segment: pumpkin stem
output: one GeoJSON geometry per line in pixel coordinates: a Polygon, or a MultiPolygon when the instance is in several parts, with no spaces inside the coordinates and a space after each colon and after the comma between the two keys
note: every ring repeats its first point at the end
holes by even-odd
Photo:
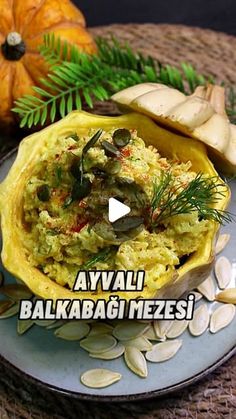
{"type": "Polygon", "coordinates": [[[2,52],[4,56],[7,60],[13,61],[18,60],[24,55],[26,50],[26,46],[19,33],[15,32],[12,32],[8,34],[6,39],[4,43],[2,44],[1,49],[2,47],[2,52]]]}

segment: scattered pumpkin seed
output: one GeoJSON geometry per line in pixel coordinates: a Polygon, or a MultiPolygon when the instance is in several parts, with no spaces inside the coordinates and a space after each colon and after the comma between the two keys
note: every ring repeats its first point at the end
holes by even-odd
{"type": "Polygon", "coordinates": [[[100,335],[96,336],[88,337],[84,339],[80,342],[80,346],[84,349],[90,353],[96,354],[98,353],[102,353],[112,349],[116,346],[117,342],[115,338],[113,336],[105,334],[106,335],[100,335]]]}
{"type": "Polygon", "coordinates": [[[155,330],[156,336],[160,339],[166,339],[166,334],[172,325],[173,321],[169,320],[159,320],[153,322],[154,332],[155,330]]]}
{"type": "Polygon", "coordinates": [[[218,240],[217,239],[215,250],[217,256],[221,251],[223,251],[230,239],[230,234],[220,234],[218,240]]]}
{"type": "Polygon", "coordinates": [[[125,147],[130,141],[131,139],[131,135],[129,130],[124,128],[122,129],[123,128],[115,130],[112,136],[114,144],[119,148],[125,147]]]}
{"type": "Polygon", "coordinates": [[[81,382],[86,386],[92,388],[103,388],[109,386],[113,384],[121,379],[122,375],[116,372],[106,369],[102,369],[98,368],[96,369],[92,369],[87,371],[81,375],[81,382]]]}
{"type": "Polygon", "coordinates": [[[143,335],[143,333],[149,329],[149,324],[139,323],[135,321],[124,320],[113,329],[113,335],[118,339],[122,341],[127,340],[133,339],[143,335]]]}
{"type": "Polygon", "coordinates": [[[81,181],[83,174],[81,168],[81,160],[79,159],[75,159],[72,163],[71,168],[70,166],[70,171],[72,175],[77,181],[81,182],[81,181]]]}
{"type": "Polygon", "coordinates": [[[113,327],[112,326],[105,323],[94,323],[92,326],[92,327],[88,336],[96,336],[105,334],[109,334],[113,329],[113,327]]]}
{"type": "Polygon", "coordinates": [[[112,224],[113,229],[117,232],[125,232],[136,228],[142,225],[144,221],[145,220],[141,217],[135,216],[127,216],[119,219],[113,223],[112,224]]]}
{"type": "Polygon", "coordinates": [[[28,320],[19,320],[18,318],[17,323],[17,332],[19,335],[23,335],[25,333],[34,325],[34,321],[30,319],[28,320]]]}
{"type": "Polygon", "coordinates": [[[212,313],[210,323],[210,332],[212,333],[216,333],[230,324],[235,316],[236,310],[235,306],[232,304],[225,304],[220,306],[212,313]]]}
{"type": "Polygon", "coordinates": [[[145,336],[140,336],[138,337],[133,339],[122,341],[125,346],[125,347],[130,346],[132,346],[141,351],[146,351],[151,350],[153,345],[152,344],[145,336]]]}
{"type": "Polygon", "coordinates": [[[151,325],[147,331],[143,334],[144,337],[152,341],[156,341],[158,340],[159,342],[160,338],[158,337],[157,336],[154,329],[153,325],[151,325]]]}
{"type": "Polygon", "coordinates": [[[102,143],[101,143],[106,155],[106,156],[111,157],[119,157],[121,154],[117,147],[116,147],[112,144],[109,142],[105,140],[103,140],[102,143]]]}
{"type": "Polygon", "coordinates": [[[65,320],[58,320],[56,321],[50,325],[45,327],[47,328],[46,329],[50,330],[53,329],[58,328],[63,325],[65,324],[65,320]]]}
{"type": "Polygon", "coordinates": [[[0,300],[0,315],[2,315],[14,305],[14,302],[10,300],[0,300]]]}
{"type": "Polygon", "coordinates": [[[139,376],[143,378],[147,377],[148,373],[147,368],[147,364],[144,356],[141,351],[136,348],[132,346],[129,346],[125,348],[124,358],[127,365],[130,369],[132,371],[139,376]]]}
{"type": "MultiPolygon", "coordinates": [[[[13,305],[11,306],[1,314],[0,315],[0,319],[6,319],[14,316],[18,313],[19,309],[19,304],[14,304],[11,300],[11,302],[13,305]]],[[[0,310],[1,312],[1,307],[0,310]]]]}
{"type": "Polygon", "coordinates": [[[71,195],[72,202],[80,200],[84,198],[90,194],[92,186],[92,184],[88,178],[84,177],[83,176],[82,181],[76,181],[73,186],[72,190],[71,195]]]}
{"type": "Polygon", "coordinates": [[[195,297],[195,302],[196,302],[202,299],[203,297],[203,295],[199,292],[195,291],[191,291],[190,294],[193,294],[195,297]]]}
{"type": "Polygon", "coordinates": [[[118,343],[115,347],[105,352],[99,353],[89,353],[89,356],[93,358],[108,360],[112,360],[118,358],[123,354],[125,350],[125,346],[121,343],[118,343]]]}
{"type": "Polygon", "coordinates": [[[15,301],[18,301],[22,299],[29,299],[32,297],[32,293],[31,292],[26,286],[19,284],[7,284],[9,285],[5,285],[0,288],[0,293],[10,298],[15,301]]]}
{"type": "Polygon", "coordinates": [[[57,321],[55,320],[35,320],[34,323],[39,326],[44,327],[48,327],[52,325],[57,321]]]}
{"type": "Polygon", "coordinates": [[[215,273],[218,284],[221,289],[225,289],[229,284],[231,280],[231,276],[232,272],[231,261],[230,263],[229,259],[224,256],[220,256],[222,257],[218,258],[215,264],[215,273]]]}
{"type": "Polygon", "coordinates": [[[223,291],[222,291],[216,295],[215,299],[218,301],[226,303],[236,304],[236,288],[229,288],[223,291]]]}
{"type": "Polygon", "coordinates": [[[50,189],[48,185],[46,184],[42,185],[37,188],[37,195],[38,199],[42,202],[46,202],[50,200],[50,189]]]}
{"type": "Polygon", "coordinates": [[[163,342],[154,345],[151,351],[146,352],[146,359],[151,362],[163,362],[168,360],[174,356],[180,348],[182,345],[182,340],[173,340],[169,341],[163,342]]]}
{"type": "Polygon", "coordinates": [[[186,329],[187,329],[189,322],[188,320],[174,320],[170,328],[168,330],[166,334],[166,337],[170,339],[176,338],[183,334],[186,329]]]}
{"type": "Polygon", "coordinates": [[[199,336],[203,334],[206,330],[209,324],[210,318],[208,308],[206,304],[202,304],[194,311],[193,318],[189,324],[189,329],[190,333],[194,336],[199,336]]]}
{"type": "Polygon", "coordinates": [[[77,321],[72,321],[63,325],[57,329],[55,330],[54,335],[59,338],[72,341],[79,340],[85,337],[89,332],[90,328],[88,324],[83,322],[77,321]]]}
{"type": "Polygon", "coordinates": [[[109,160],[105,167],[106,172],[111,175],[115,175],[119,173],[121,169],[122,165],[121,167],[121,162],[118,160],[111,160],[110,162],[109,160]]]}
{"type": "Polygon", "coordinates": [[[210,275],[204,282],[199,285],[198,290],[208,301],[214,301],[215,295],[215,285],[212,277],[210,275]]]}

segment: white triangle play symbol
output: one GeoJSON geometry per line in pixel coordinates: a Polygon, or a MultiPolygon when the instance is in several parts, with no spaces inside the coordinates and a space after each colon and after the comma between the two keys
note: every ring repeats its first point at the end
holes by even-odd
{"type": "Polygon", "coordinates": [[[114,198],[110,198],[109,201],[109,210],[108,217],[110,222],[114,222],[119,219],[128,214],[131,210],[128,206],[122,203],[118,200],[114,198]]]}

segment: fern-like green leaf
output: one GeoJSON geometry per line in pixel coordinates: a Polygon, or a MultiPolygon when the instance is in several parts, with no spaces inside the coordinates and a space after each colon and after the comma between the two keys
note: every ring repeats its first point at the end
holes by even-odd
{"type": "MultiPolygon", "coordinates": [[[[129,45],[121,45],[114,37],[109,41],[103,38],[97,38],[98,55],[91,55],[80,51],[75,46],[71,46],[66,42],[62,41],[53,34],[44,35],[44,42],[40,49],[40,53],[50,65],[50,71],[46,78],[40,79],[41,87],[36,86],[32,88],[38,96],[26,95],[20,98],[15,103],[15,107],[11,110],[20,116],[21,120],[20,126],[44,125],[47,120],[54,122],[58,114],[63,117],[74,109],[81,109],[84,101],[91,109],[95,100],[103,101],[109,99],[113,93],[130,86],[144,82],[158,82],[174,87],[185,93],[192,93],[198,84],[204,84],[211,79],[197,73],[190,64],[184,63],[179,68],[168,65],[164,66],[152,57],[146,57],[139,53],[133,52],[129,45]]],[[[236,93],[231,89],[229,93],[231,109],[229,109],[229,116],[236,119],[236,93]]]]}

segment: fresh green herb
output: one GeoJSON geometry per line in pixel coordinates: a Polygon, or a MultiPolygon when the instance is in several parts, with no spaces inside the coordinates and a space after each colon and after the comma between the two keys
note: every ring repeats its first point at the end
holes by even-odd
{"type": "Polygon", "coordinates": [[[49,201],[50,197],[50,190],[49,186],[45,184],[46,185],[40,185],[42,186],[38,187],[37,192],[38,199],[42,202],[46,202],[49,201]]]}
{"type": "Polygon", "coordinates": [[[44,43],[40,49],[41,54],[51,66],[48,76],[40,81],[45,88],[33,87],[33,89],[40,97],[29,95],[24,96],[16,101],[13,109],[21,118],[21,127],[27,126],[31,127],[38,124],[44,125],[48,117],[52,123],[56,118],[58,112],[62,118],[74,109],[81,109],[83,99],[89,107],[93,107],[94,99],[101,101],[109,99],[111,95],[120,90],[133,85],[144,82],[157,82],[166,84],[187,93],[191,93],[198,84],[205,84],[209,79],[197,73],[190,64],[182,64],[181,69],[171,66],[163,66],[151,57],[145,57],[141,54],[133,52],[128,45],[122,45],[115,39],[108,41],[101,38],[97,39],[98,54],[91,56],[78,50],[75,46],[71,46],[57,38],[52,33],[44,36],[44,43]]]}
{"type": "Polygon", "coordinates": [[[177,215],[190,213],[194,211],[198,211],[199,217],[205,219],[213,220],[221,224],[227,223],[232,221],[232,216],[229,212],[212,208],[212,206],[220,200],[225,194],[227,190],[226,187],[217,176],[209,178],[204,177],[203,173],[200,173],[190,182],[186,188],[182,189],[181,186],[177,187],[174,187],[174,177],[169,173],[162,172],[162,173],[159,183],[155,183],[153,197],[151,204],[151,226],[154,228],[169,217],[177,215]],[[219,187],[221,191],[217,190],[219,187]]]}
{"type": "Polygon", "coordinates": [[[97,263],[102,262],[106,262],[112,254],[116,251],[116,247],[115,246],[111,246],[103,249],[97,253],[97,254],[92,257],[80,267],[80,270],[86,270],[91,268],[95,266],[97,263]]]}
{"type": "Polygon", "coordinates": [[[56,187],[60,186],[60,185],[62,181],[62,167],[58,165],[57,165],[55,170],[56,182],[56,187]]]}

